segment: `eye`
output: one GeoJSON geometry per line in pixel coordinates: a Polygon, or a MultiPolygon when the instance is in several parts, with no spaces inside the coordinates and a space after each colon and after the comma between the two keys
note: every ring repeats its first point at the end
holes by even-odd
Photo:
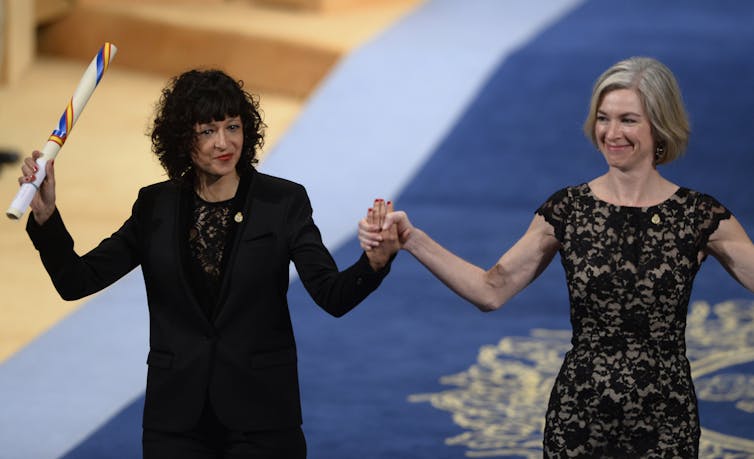
{"type": "Polygon", "coordinates": [[[596,117],[596,121],[600,122],[604,122],[607,121],[607,117],[604,115],[598,114],[596,117]]]}
{"type": "Polygon", "coordinates": [[[236,124],[231,124],[233,125],[229,125],[228,128],[231,131],[235,131],[240,129],[241,127],[240,125],[236,124]]]}
{"type": "Polygon", "coordinates": [[[198,135],[203,136],[211,136],[214,132],[214,130],[212,129],[206,129],[198,131],[198,135]]]}
{"type": "Polygon", "coordinates": [[[621,121],[626,124],[633,124],[637,123],[637,120],[632,118],[625,118],[621,121]]]}

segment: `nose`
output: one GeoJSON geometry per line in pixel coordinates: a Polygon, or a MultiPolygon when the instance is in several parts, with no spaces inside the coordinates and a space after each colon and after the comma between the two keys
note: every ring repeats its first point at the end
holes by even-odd
{"type": "Polygon", "coordinates": [[[226,135],[224,131],[225,130],[220,129],[217,133],[215,139],[215,148],[220,150],[225,149],[226,145],[226,135]]]}
{"type": "Polygon", "coordinates": [[[620,137],[621,135],[619,123],[615,122],[610,122],[607,127],[606,136],[607,139],[615,139],[620,137]]]}

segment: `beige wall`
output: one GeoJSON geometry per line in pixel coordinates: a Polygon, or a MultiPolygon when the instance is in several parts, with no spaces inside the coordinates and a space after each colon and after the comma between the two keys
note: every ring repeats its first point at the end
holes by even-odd
{"type": "Polygon", "coordinates": [[[23,73],[29,66],[34,58],[35,52],[35,29],[34,2],[27,0],[0,0],[0,51],[3,55],[0,59],[0,84],[12,84],[20,78],[23,73]]]}
{"type": "Polygon", "coordinates": [[[5,52],[4,48],[5,44],[5,29],[6,31],[5,22],[5,0],[0,0],[0,78],[0,82],[2,82],[2,76],[1,76],[4,72],[5,64],[4,65],[5,52]]]}

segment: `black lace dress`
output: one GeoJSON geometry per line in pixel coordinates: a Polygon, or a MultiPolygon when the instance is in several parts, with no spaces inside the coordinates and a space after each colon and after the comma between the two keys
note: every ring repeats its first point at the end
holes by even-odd
{"type": "Polygon", "coordinates": [[[685,356],[685,331],[687,310],[693,281],[704,258],[704,247],[721,220],[730,218],[730,212],[712,197],[682,187],[662,204],[645,208],[618,206],[596,199],[586,183],[558,191],[537,210],[554,228],[561,245],[560,254],[567,278],[570,301],[570,316],[573,329],[572,348],[567,354],[555,382],[547,409],[544,442],[544,457],[697,458],[700,430],[697,405],[688,361],[685,356]]]}

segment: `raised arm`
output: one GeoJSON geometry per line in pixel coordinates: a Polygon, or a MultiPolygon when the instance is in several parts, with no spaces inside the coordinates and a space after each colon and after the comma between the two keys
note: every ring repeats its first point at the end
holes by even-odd
{"type": "MultiPolygon", "coordinates": [[[[483,311],[492,311],[500,307],[529,284],[549,265],[559,246],[552,227],[543,217],[536,215],[525,233],[489,270],[485,270],[466,261],[444,248],[425,233],[411,224],[405,212],[400,211],[387,214],[382,228],[387,228],[391,225],[396,224],[401,248],[409,252],[435,275],[442,282],[460,296],[473,304],[483,311]]],[[[379,245],[379,237],[366,225],[360,225],[359,238],[365,250],[369,247],[379,245]]]]}
{"type": "Polygon", "coordinates": [[[721,221],[718,228],[711,236],[707,245],[707,249],[738,282],[754,293],[754,245],[744,229],[737,219],[731,215],[731,218],[721,221]]]}

